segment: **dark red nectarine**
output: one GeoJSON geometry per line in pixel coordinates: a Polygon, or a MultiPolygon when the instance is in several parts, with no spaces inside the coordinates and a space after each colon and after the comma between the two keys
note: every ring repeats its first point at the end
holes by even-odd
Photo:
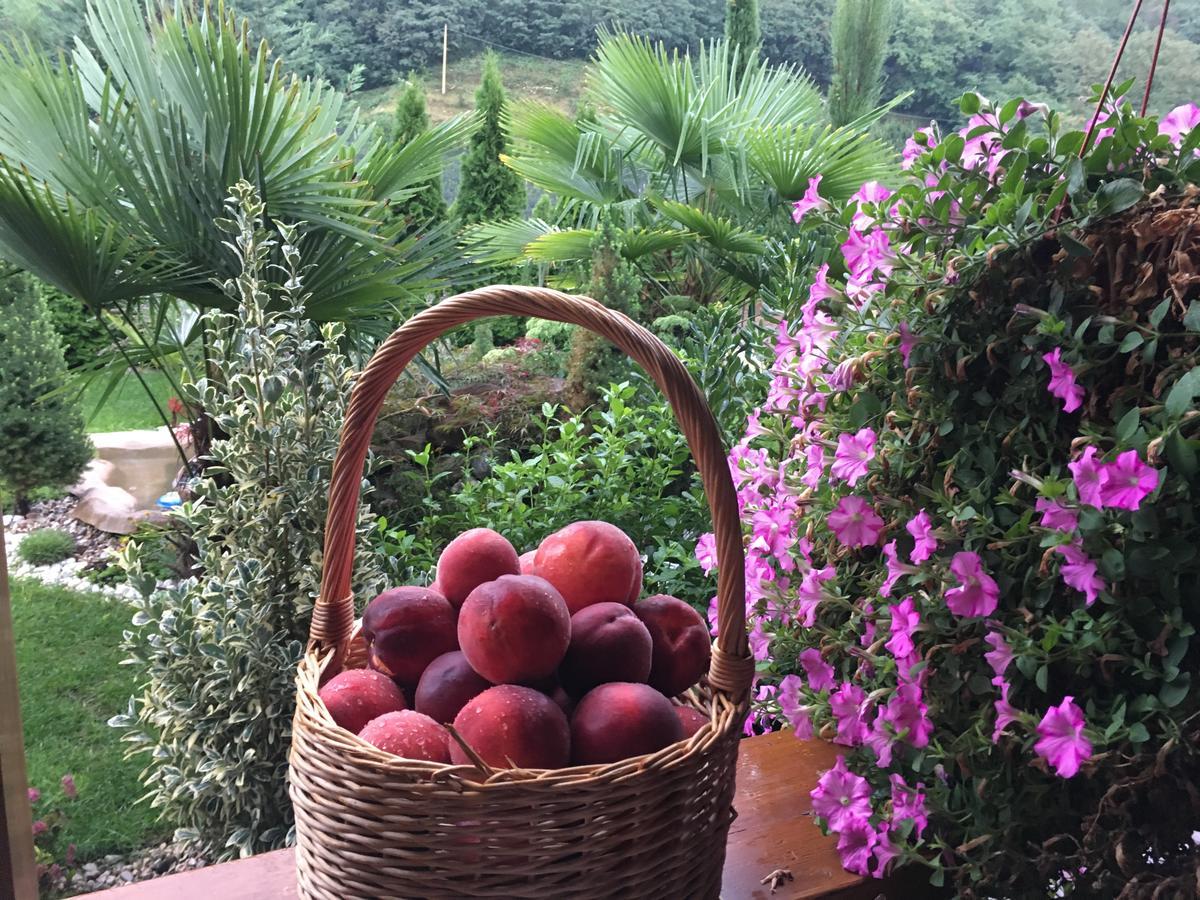
{"type": "Polygon", "coordinates": [[[468,701],[492,685],[472,668],[461,651],[451,651],[438,657],[429,664],[422,675],[416,689],[413,708],[440,723],[453,722],[456,715],[468,701]]]}
{"type": "Polygon", "coordinates": [[[369,603],[363,615],[362,634],[367,645],[369,666],[389,676],[402,686],[410,688],[417,684],[423,671],[432,660],[444,653],[457,649],[456,627],[454,610],[444,596],[430,588],[412,587],[398,587],[383,592],[369,603]]]}
{"type": "Polygon", "coordinates": [[[710,722],[709,716],[692,707],[677,704],[673,707],[683,729],[683,737],[689,738],[698,732],[702,727],[710,722]]]}
{"type": "Polygon", "coordinates": [[[570,641],[570,614],[563,599],[550,583],[536,576],[504,575],[497,579],[479,586],[469,595],[460,610],[457,628],[459,644],[472,668],[486,679],[496,684],[536,682],[552,675],[562,660],[570,641]]]}
{"type": "Polygon", "coordinates": [[[569,525],[546,538],[538,548],[534,559],[537,575],[546,579],[562,594],[572,614],[591,604],[610,601],[630,605],[638,598],[642,583],[642,562],[636,547],[628,536],[617,527],[603,521],[581,521],[569,525]]]}
{"type": "MultiPolygon", "coordinates": [[[[568,764],[570,757],[570,729],[566,716],[557,704],[544,694],[531,688],[512,685],[498,685],[483,692],[468,702],[459,713],[453,724],[456,731],[488,765],[498,768],[561,768],[568,764]]],[[[451,760],[456,764],[471,764],[470,758],[452,737],[450,747],[451,760]]]]}
{"type": "Polygon", "coordinates": [[[449,744],[450,738],[448,731],[428,716],[412,710],[405,710],[385,714],[374,719],[363,728],[359,735],[362,739],[384,751],[407,759],[446,763],[450,762],[449,744]]]}
{"type": "Polygon", "coordinates": [[[384,714],[406,709],[407,705],[405,698],[399,687],[386,675],[367,669],[349,669],[338,673],[319,689],[319,696],[336,723],[347,730],[357,733],[370,721],[384,714]]]}
{"type": "Polygon", "coordinates": [[[457,610],[472,590],[503,575],[521,574],[518,556],[510,542],[497,532],[487,528],[474,528],[460,534],[447,545],[438,559],[436,581],[445,597],[457,610]]]}
{"type": "Polygon", "coordinates": [[[711,656],[710,635],[703,617],[684,601],[667,595],[653,595],[634,604],[633,611],[647,627],[653,642],[652,666],[647,682],[667,696],[675,696],[692,686],[707,672],[711,656]]]}
{"type": "Polygon", "coordinates": [[[683,738],[683,728],[671,702],[661,693],[645,684],[617,682],[601,685],[590,692],[578,703],[571,720],[572,764],[602,764],[657,751],[683,738]]]}
{"type": "Polygon", "coordinates": [[[603,602],[584,607],[571,617],[571,642],[558,672],[563,685],[573,696],[579,696],[606,682],[645,682],[650,672],[652,643],[649,631],[629,607],[621,603],[603,602]]]}

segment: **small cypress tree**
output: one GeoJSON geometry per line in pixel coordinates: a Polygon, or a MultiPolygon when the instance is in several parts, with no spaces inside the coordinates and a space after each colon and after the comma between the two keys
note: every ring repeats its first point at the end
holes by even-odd
{"type": "Polygon", "coordinates": [[[512,218],[524,214],[526,203],[525,187],[519,176],[501,162],[500,156],[508,150],[508,137],[501,120],[505,97],[496,55],[489,52],[485,58],[481,84],[476,93],[476,107],[480,117],[480,124],[472,138],[462,165],[460,188],[454,209],[455,217],[461,225],[512,218]]]}
{"type": "Polygon", "coordinates": [[[29,510],[29,494],[37,487],[59,487],[73,483],[93,456],[93,448],[85,432],[79,402],[61,393],[49,394],[63,385],[67,371],[60,339],[51,324],[43,298],[29,276],[12,273],[0,280],[0,478],[15,495],[17,512],[24,514],[29,510]]]}
{"type": "MultiPolygon", "coordinates": [[[[430,126],[430,120],[427,110],[424,86],[415,76],[408,77],[398,99],[392,139],[402,147],[428,130],[430,126]]],[[[446,219],[447,209],[442,190],[442,180],[440,174],[411,196],[393,206],[396,214],[406,219],[412,229],[446,219]]]]}
{"type": "Polygon", "coordinates": [[[725,20],[725,37],[730,46],[730,50],[737,48],[740,68],[744,69],[747,62],[757,57],[761,44],[761,26],[758,0],[727,0],[725,20]]]}
{"type": "Polygon", "coordinates": [[[832,79],[828,101],[829,116],[833,126],[842,126],[869,112],[878,102],[882,92],[882,73],[892,26],[892,0],[838,0],[831,23],[832,79]]]}

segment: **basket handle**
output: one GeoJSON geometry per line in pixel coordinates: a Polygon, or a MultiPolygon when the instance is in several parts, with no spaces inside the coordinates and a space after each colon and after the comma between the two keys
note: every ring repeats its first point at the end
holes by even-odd
{"type": "Polygon", "coordinates": [[[519,315],[572,323],[604,336],[640,364],[664,393],[682,429],[702,479],[714,527],[718,562],[718,630],[709,675],[710,684],[739,701],[754,677],[754,660],[749,654],[745,619],[744,550],[737,502],[720,433],[707,402],[682,363],[658,338],[620,312],[611,310],[589,297],[568,295],[551,289],[522,286],[490,286],[453,296],[412,316],[377,349],[353,388],[331,476],[321,587],[310,629],[309,648],[334,648],[340,656],[348,647],[354,616],[351,584],[357,516],[364,466],[376,420],[387,393],[411,360],[427,345],[455,326],[486,316],[519,315]]]}

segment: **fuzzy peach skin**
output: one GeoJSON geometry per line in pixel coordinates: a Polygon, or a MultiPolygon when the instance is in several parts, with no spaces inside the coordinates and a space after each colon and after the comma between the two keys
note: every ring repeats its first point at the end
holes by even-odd
{"type": "Polygon", "coordinates": [[[493,685],[472,669],[462,651],[451,651],[438,657],[430,663],[423,673],[415,691],[414,708],[439,723],[452,722],[460,710],[467,702],[493,685]]]}
{"type": "MultiPolygon", "coordinates": [[[[514,685],[498,685],[479,694],[465,705],[454,721],[454,728],[483,761],[494,768],[562,768],[570,761],[570,729],[566,716],[558,704],[544,694],[531,688],[514,685]]],[[[472,760],[453,738],[450,747],[451,760],[456,764],[471,764],[472,760]]]]}
{"type": "Polygon", "coordinates": [[[370,721],[384,714],[407,709],[407,704],[401,689],[387,676],[369,669],[348,669],[337,674],[319,689],[319,697],[337,724],[349,731],[357,733],[370,721]]]}
{"type": "Polygon", "coordinates": [[[497,532],[488,528],[474,528],[460,534],[447,545],[438,559],[436,571],[436,583],[449,602],[458,609],[475,587],[507,574],[521,574],[518,555],[510,542],[497,532]]]}
{"type": "Polygon", "coordinates": [[[671,703],[663,694],[646,684],[628,683],[608,683],[595,688],[578,703],[571,720],[572,763],[579,765],[611,763],[626,758],[655,752],[683,738],[683,727],[671,703]]]}
{"type": "Polygon", "coordinates": [[[468,662],[482,676],[495,684],[514,683],[529,684],[552,676],[566,653],[571,633],[570,615],[564,600],[551,584],[536,576],[506,575],[475,588],[460,609],[457,627],[459,644],[468,662]]]}
{"type": "Polygon", "coordinates": [[[538,548],[534,560],[536,574],[553,584],[565,599],[572,614],[594,603],[611,601],[631,605],[641,592],[643,570],[640,554],[630,538],[617,527],[603,521],[582,521],[573,523],[546,538],[538,548]]]}
{"type": "Polygon", "coordinates": [[[537,552],[536,548],[519,556],[519,562],[520,574],[525,575],[537,575],[534,560],[537,552]]]}
{"type": "Polygon", "coordinates": [[[415,587],[396,587],[383,592],[369,603],[363,615],[362,634],[367,646],[369,667],[389,676],[403,687],[411,689],[416,686],[426,666],[440,655],[458,648],[455,611],[443,595],[429,588],[415,587]]]}
{"type": "Polygon", "coordinates": [[[559,669],[559,675],[563,686],[572,696],[579,697],[601,684],[608,682],[646,682],[651,668],[652,639],[646,627],[628,606],[619,603],[605,602],[587,606],[571,617],[571,642],[559,669]]]}
{"type": "Polygon", "coordinates": [[[667,595],[653,595],[634,604],[633,611],[647,627],[653,643],[652,664],[647,682],[667,696],[676,696],[695,684],[708,671],[711,655],[710,635],[703,617],[686,602],[667,595]]]}
{"type": "Polygon", "coordinates": [[[408,759],[449,764],[450,760],[449,746],[450,738],[448,731],[428,716],[412,710],[403,710],[382,715],[368,723],[359,734],[362,739],[384,751],[408,759]]]}

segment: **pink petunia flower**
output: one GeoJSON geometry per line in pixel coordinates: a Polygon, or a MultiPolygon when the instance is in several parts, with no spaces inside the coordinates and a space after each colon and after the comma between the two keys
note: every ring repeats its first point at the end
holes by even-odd
{"type": "Polygon", "coordinates": [[[770,658],[770,642],[774,635],[765,631],[760,620],[755,625],[748,636],[751,652],[754,659],[761,662],[770,658]]]}
{"type": "Polygon", "coordinates": [[[834,767],[821,775],[816,786],[810,793],[813,811],[827,821],[831,830],[841,831],[854,821],[867,819],[871,815],[870,796],[870,787],[866,779],[846,769],[845,756],[839,755],[834,767]]]}
{"type": "Polygon", "coordinates": [[[827,462],[827,458],[824,447],[821,443],[813,442],[807,447],[805,453],[806,467],[801,479],[802,483],[814,490],[819,488],[827,462]]]}
{"type": "Polygon", "coordinates": [[[813,735],[813,729],[808,708],[800,703],[801,678],[796,675],[788,675],[781,680],[777,694],[781,712],[791,725],[796,738],[806,740],[811,739],[813,735]]]}
{"type": "Polygon", "coordinates": [[[1085,606],[1092,606],[1100,592],[1106,588],[1106,581],[1098,574],[1096,563],[1090,559],[1078,544],[1067,544],[1058,546],[1053,549],[1064,557],[1064,562],[1060,568],[1060,574],[1066,584],[1085,594],[1085,606]]]}
{"type": "Polygon", "coordinates": [[[1067,533],[1073,533],[1078,527],[1078,512],[1065,506],[1057,499],[1039,498],[1036,503],[1036,511],[1042,514],[1039,524],[1043,527],[1067,533]]]}
{"type": "Polygon", "coordinates": [[[698,539],[695,551],[695,556],[706,576],[717,568],[717,561],[715,541],[715,533],[704,533],[698,539]]]}
{"type": "Polygon", "coordinates": [[[865,734],[863,743],[874,751],[876,758],[876,766],[880,768],[888,768],[891,764],[895,738],[885,718],[881,716],[875,718],[871,729],[865,734]]]}
{"type": "Polygon", "coordinates": [[[863,497],[851,495],[841,498],[833,511],[828,514],[827,523],[837,540],[847,547],[854,548],[873,545],[877,543],[884,526],[883,521],[863,497]]]}
{"type": "Polygon", "coordinates": [[[927,813],[925,803],[924,784],[919,782],[913,787],[908,786],[901,774],[891,774],[890,779],[892,791],[893,822],[900,822],[910,818],[913,822],[916,833],[919,838],[928,824],[927,813]]]}
{"type": "Polygon", "coordinates": [[[1001,734],[1009,724],[1019,719],[1019,711],[1009,703],[1008,696],[1011,685],[1001,675],[992,679],[992,684],[1000,689],[1001,696],[994,704],[997,716],[992,737],[992,742],[997,744],[1001,734]]]}
{"type": "Polygon", "coordinates": [[[897,659],[904,659],[914,652],[914,645],[912,637],[920,624],[920,617],[912,597],[908,596],[898,604],[891,608],[890,638],[884,645],[897,659]]]}
{"type": "Polygon", "coordinates": [[[899,327],[900,342],[899,345],[904,367],[907,368],[911,365],[911,354],[916,345],[920,342],[920,338],[912,332],[907,322],[902,322],[899,327]]]}
{"type": "Polygon", "coordinates": [[[28,801],[31,805],[38,803],[41,797],[41,793],[36,787],[28,787],[27,792],[28,801]]]}
{"type": "Polygon", "coordinates": [[[862,209],[862,204],[878,204],[886,201],[894,193],[881,183],[877,181],[868,181],[861,186],[858,191],[849,198],[849,202],[860,204],[852,219],[852,225],[861,231],[871,227],[879,222],[876,218],[862,209]]]}
{"type": "Polygon", "coordinates": [[[1055,348],[1052,352],[1044,354],[1042,358],[1049,366],[1051,370],[1051,378],[1048,385],[1048,389],[1051,394],[1063,400],[1063,410],[1069,413],[1078,409],[1081,405],[1085,395],[1083,390],[1076,382],[1076,377],[1072,368],[1061,360],[1061,348],[1055,348]]]}
{"type": "Polygon", "coordinates": [[[1034,747],[1036,753],[1050,764],[1060,777],[1071,778],[1077,773],[1081,764],[1092,756],[1093,747],[1083,734],[1085,723],[1083,712],[1073,701],[1073,697],[1067,695],[1059,705],[1048,710],[1036,728],[1039,739],[1034,747]]]}
{"type": "Polygon", "coordinates": [[[1186,103],[1173,109],[1159,121],[1159,132],[1168,136],[1174,146],[1179,147],[1188,134],[1200,124],[1200,107],[1195,103],[1186,103]]]}
{"type": "Polygon", "coordinates": [[[48,831],[49,827],[45,820],[34,820],[32,824],[32,832],[35,837],[48,831]]]}
{"type": "Polygon", "coordinates": [[[1081,502],[1099,508],[1104,506],[1103,491],[1108,475],[1107,465],[1095,461],[1096,451],[1095,446],[1088,446],[1077,460],[1068,463],[1068,468],[1071,472],[1081,502]]]}
{"type": "Polygon", "coordinates": [[[1118,455],[1117,459],[1105,466],[1105,475],[1101,488],[1101,500],[1103,506],[1129,510],[1137,510],[1143,499],[1157,488],[1161,474],[1159,470],[1142,462],[1136,450],[1130,450],[1118,455]]]}
{"type": "Polygon", "coordinates": [[[749,547],[766,553],[778,562],[785,571],[794,570],[795,564],[789,551],[797,539],[792,530],[795,523],[793,511],[785,506],[761,509],[754,512],[751,521],[751,538],[749,547]]]}
{"type": "Polygon", "coordinates": [[[850,486],[854,486],[858,480],[867,474],[870,461],[874,458],[877,435],[873,429],[867,427],[861,429],[853,435],[846,433],[839,435],[837,448],[831,470],[831,477],[847,482],[850,486]]]}
{"type": "Polygon", "coordinates": [[[913,571],[899,561],[896,539],[886,543],[883,549],[883,554],[886,561],[887,575],[879,590],[881,596],[890,597],[897,580],[913,571]]]}
{"type": "Polygon", "coordinates": [[[905,527],[908,532],[915,540],[915,545],[909,560],[918,565],[929,559],[938,546],[938,542],[933,533],[932,523],[926,511],[922,509],[905,527]]]}
{"type": "Polygon", "coordinates": [[[913,747],[920,748],[927,747],[933,728],[932,723],[928,717],[928,708],[924,702],[920,686],[914,683],[908,683],[897,686],[881,715],[899,735],[907,732],[906,739],[913,747]]]}
{"type": "Polygon", "coordinates": [[[931,123],[928,127],[916,131],[912,137],[907,138],[902,153],[902,169],[910,169],[919,157],[937,144],[933,134],[935,126],[931,123]],[[920,143],[915,139],[916,135],[920,135],[925,139],[925,143],[920,143]]]}
{"type": "Polygon", "coordinates": [[[874,613],[874,608],[872,604],[868,602],[863,606],[863,618],[861,626],[862,632],[859,638],[860,646],[867,647],[874,643],[876,630],[876,625],[872,617],[874,613]]]}
{"type": "Polygon", "coordinates": [[[868,875],[874,849],[878,841],[878,835],[867,819],[863,817],[849,821],[840,829],[837,847],[844,869],[862,875],[868,875]]]}
{"type": "Polygon", "coordinates": [[[707,616],[709,624],[710,634],[714,637],[718,636],[718,618],[719,598],[715,596],[710,599],[707,616]]]}
{"type": "Polygon", "coordinates": [[[996,676],[1002,676],[1015,657],[1013,652],[1001,633],[992,630],[987,633],[985,640],[993,649],[983,654],[996,676]]]}
{"type": "Polygon", "coordinates": [[[866,707],[867,697],[863,689],[848,682],[843,682],[837,691],[831,694],[829,698],[830,709],[837,723],[837,735],[834,742],[850,746],[856,746],[862,743],[867,734],[869,711],[866,707]]]}
{"type": "Polygon", "coordinates": [[[829,207],[829,202],[820,196],[818,188],[823,175],[818,175],[809,178],[807,189],[801,200],[793,202],[792,220],[798,225],[810,210],[829,207]]]}
{"type": "Polygon", "coordinates": [[[814,275],[814,280],[809,290],[809,298],[804,311],[806,316],[814,315],[816,305],[819,301],[836,297],[838,293],[827,281],[829,265],[824,264],[817,269],[814,275]]]}
{"type": "Polygon", "coordinates": [[[800,653],[799,658],[807,676],[809,686],[813,691],[831,690],[835,685],[833,667],[823,659],[819,650],[815,648],[809,648],[800,653]]]}
{"type": "Polygon", "coordinates": [[[999,596],[999,589],[997,584],[983,569],[981,560],[977,553],[970,551],[960,551],[953,557],[950,568],[960,581],[960,586],[945,591],[947,605],[953,613],[960,616],[969,617],[990,615],[996,608],[999,596]]]}
{"type": "Polygon", "coordinates": [[[821,587],[822,583],[832,580],[835,576],[835,569],[831,566],[827,566],[821,569],[811,568],[803,575],[797,594],[797,612],[800,623],[803,627],[810,628],[815,624],[817,610],[824,597],[821,587]]]}
{"type": "Polygon", "coordinates": [[[873,851],[876,867],[871,874],[876,878],[883,878],[887,873],[894,859],[900,854],[900,847],[890,839],[891,826],[885,822],[879,824],[877,831],[877,842],[873,851]]]}

